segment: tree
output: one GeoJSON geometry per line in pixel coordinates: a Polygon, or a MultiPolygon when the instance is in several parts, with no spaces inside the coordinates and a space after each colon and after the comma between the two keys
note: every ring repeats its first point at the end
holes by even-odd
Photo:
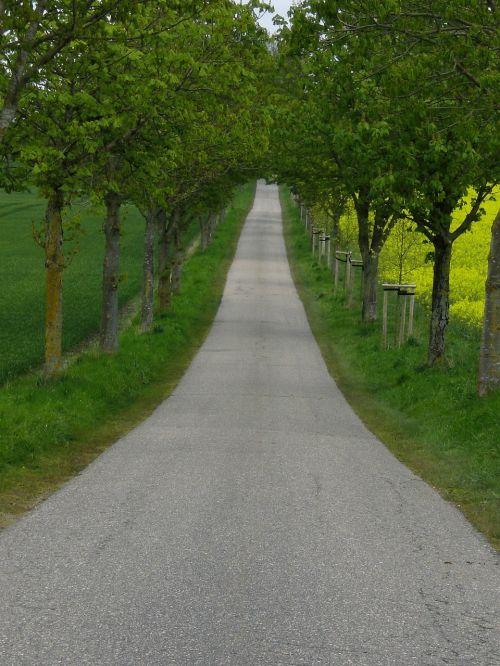
{"type": "MultiPolygon", "coordinates": [[[[106,20],[96,21],[93,27],[93,50],[82,50],[82,42],[75,40],[53,55],[50,70],[46,68],[43,81],[26,89],[18,105],[19,114],[7,130],[6,137],[11,150],[18,160],[30,166],[32,170],[31,179],[48,201],[45,229],[38,239],[45,249],[46,281],[46,326],[45,373],[50,375],[57,371],[61,363],[63,247],[64,234],[62,209],[73,197],[87,191],[99,164],[108,186],[103,196],[108,211],[106,229],[108,251],[104,269],[105,297],[110,309],[103,313],[103,322],[112,328],[116,319],[115,295],[118,279],[119,210],[122,198],[116,186],[117,176],[124,162],[119,152],[121,145],[132,137],[144,121],[144,107],[136,103],[145,96],[145,83],[142,97],[135,87],[134,96],[129,94],[141,42],[148,30],[158,27],[158,12],[162,18],[163,3],[151,3],[157,12],[148,26],[145,22],[146,8],[135,5],[136,13],[126,11],[125,2],[115,12],[107,11],[106,20]]],[[[114,348],[114,336],[106,331],[101,337],[104,347],[114,348]]]]}
{"type": "Polygon", "coordinates": [[[453,242],[481,215],[481,205],[497,180],[498,133],[494,128],[493,115],[497,108],[493,91],[498,83],[498,70],[494,66],[497,52],[494,5],[483,1],[446,3],[439,0],[431,6],[422,0],[406,0],[397,4],[390,0],[340,1],[310,0],[295,10],[292,33],[301,48],[306,44],[308,58],[314,57],[324,85],[316,86],[323,92],[329,84],[333,94],[322,103],[332,116],[337,115],[336,130],[332,147],[338,166],[350,176],[344,180],[354,190],[357,183],[363,188],[353,193],[360,231],[360,247],[366,267],[375,261],[380,243],[403,211],[409,211],[418,228],[434,245],[434,284],[428,358],[431,365],[443,357],[448,314],[449,270],[453,242]],[[458,207],[465,211],[459,227],[452,227],[451,213],[458,207]],[[381,132],[387,135],[387,145],[372,139],[381,132]],[[475,191],[470,208],[466,208],[470,187],[475,191]],[[341,127],[338,122],[338,103],[344,110],[341,127]],[[317,51],[334,56],[320,62],[317,51]],[[356,179],[356,165],[363,165],[360,181],[356,179]],[[344,86],[349,77],[354,81],[353,89],[344,86]],[[350,151],[339,152],[344,140],[350,151]],[[372,180],[373,165],[380,170],[372,180]],[[374,212],[370,228],[370,206],[374,212]],[[374,165],[363,161],[366,155],[374,165]],[[364,150],[355,152],[360,143],[364,150]]]}
{"type": "Polygon", "coordinates": [[[32,85],[44,80],[54,60],[69,46],[74,50],[75,42],[79,41],[83,51],[89,48],[88,40],[93,38],[96,25],[107,20],[110,14],[116,14],[118,10],[123,17],[132,10],[133,2],[126,0],[38,0],[0,0],[0,48],[2,55],[0,62],[0,142],[5,136],[6,130],[13,124],[22,96],[28,94],[32,85]]]}
{"type": "Polygon", "coordinates": [[[479,370],[479,395],[483,396],[491,391],[500,389],[500,211],[496,216],[492,226],[492,236],[488,267],[488,274],[486,284],[486,292],[484,318],[481,346],[479,370]]]}
{"type": "MultiPolygon", "coordinates": [[[[120,207],[125,200],[135,200],[146,213],[144,303],[151,303],[152,221],[173,219],[176,238],[180,236],[180,220],[166,210],[169,198],[178,188],[175,178],[176,169],[198,173],[198,181],[187,186],[188,193],[200,189],[200,182],[213,183],[231,170],[246,151],[249,161],[263,152],[267,130],[264,114],[254,113],[258,90],[257,65],[266,58],[264,31],[256,25],[254,11],[259,2],[241,5],[223,0],[164,0],[142,3],[58,0],[50,5],[44,2],[22,4],[22,13],[4,2],[0,6],[11,27],[1,37],[8,40],[1,86],[13,75],[17,87],[11,100],[4,100],[9,109],[17,108],[4,127],[3,153],[31,171],[30,179],[48,201],[44,228],[37,238],[44,249],[47,280],[46,355],[45,374],[54,374],[61,364],[63,247],[64,236],[63,209],[74,197],[91,192],[106,205],[105,231],[106,249],[103,269],[102,348],[110,353],[117,348],[117,330],[120,235],[120,207]],[[92,25],[92,50],[88,47],[79,31],[67,36],[66,21],[84,31],[92,25]],[[94,11],[91,24],[85,19],[84,8],[94,11]],[[16,74],[14,65],[19,61],[24,69],[16,74]],[[56,38],[60,27],[65,38],[56,38]],[[46,51],[49,41],[55,48],[46,51]]],[[[144,329],[151,327],[151,308],[144,310],[144,329]]]]}
{"type": "Polygon", "coordinates": [[[323,16],[317,14],[305,3],[294,11],[291,31],[283,30],[281,47],[286,67],[292,60],[292,72],[299,58],[302,89],[299,93],[297,83],[291,86],[300,102],[294,106],[294,116],[287,129],[293,148],[296,143],[294,136],[296,121],[303,127],[313,148],[308,169],[314,173],[313,181],[329,178],[340,198],[346,192],[352,199],[358,222],[358,241],[364,265],[363,299],[362,316],[364,322],[374,322],[377,317],[377,283],[379,255],[394,225],[400,216],[402,200],[400,196],[402,173],[397,164],[406,157],[402,154],[404,148],[392,118],[390,105],[383,91],[383,80],[366,76],[367,69],[373,62],[373,44],[370,38],[359,40],[350,48],[327,39],[328,27],[323,16]]]}

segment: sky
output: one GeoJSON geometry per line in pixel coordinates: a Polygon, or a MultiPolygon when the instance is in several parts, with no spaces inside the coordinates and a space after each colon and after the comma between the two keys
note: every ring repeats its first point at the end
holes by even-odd
{"type": "MultiPolygon", "coordinates": [[[[292,3],[292,0],[266,0],[275,7],[275,13],[279,14],[282,16],[286,17],[288,11],[292,3]]],[[[272,13],[267,13],[260,21],[261,25],[263,25],[268,31],[273,32],[275,29],[272,23],[272,13]]]]}

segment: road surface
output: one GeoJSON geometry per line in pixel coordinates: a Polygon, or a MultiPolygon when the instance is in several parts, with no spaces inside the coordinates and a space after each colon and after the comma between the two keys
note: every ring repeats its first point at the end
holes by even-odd
{"type": "Polygon", "coordinates": [[[2,666],[297,665],[373,666],[500,665],[500,570],[498,557],[455,509],[392,457],[351,411],[327,371],[291,279],[282,236],[277,188],[259,184],[255,205],[244,228],[217,318],[208,338],[173,395],[146,420],[57,493],[0,536],[0,662],[2,666]]]}

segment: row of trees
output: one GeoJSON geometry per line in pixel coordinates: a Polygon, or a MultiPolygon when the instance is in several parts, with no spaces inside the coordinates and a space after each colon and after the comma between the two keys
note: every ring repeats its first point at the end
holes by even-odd
{"type": "MultiPolygon", "coordinates": [[[[445,350],[445,334],[449,317],[449,277],[453,243],[481,217],[483,203],[492,195],[498,182],[498,14],[492,0],[432,0],[304,0],[291,9],[291,27],[283,26],[278,39],[278,88],[272,146],[272,169],[308,206],[321,205],[331,216],[334,230],[348,200],[352,202],[357,218],[358,240],[365,271],[362,319],[372,323],[377,317],[377,284],[379,255],[390,233],[401,219],[411,219],[429,246],[434,272],[428,358],[430,366],[442,360],[445,350]],[[459,224],[453,222],[452,213],[460,210],[459,224]]],[[[493,238],[481,369],[480,392],[500,386],[500,284],[498,280],[499,216],[493,226],[493,238]]]]}
{"type": "Polygon", "coordinates": [[[12,189],[36,186],[47,202],[45,223],[34,235],[43,248],[46,274],[45,374],[52,375],[61,365],[62,315],[62,284],[65,265],[65,210],[75,198],[88,197],[104,205],[105,256],[103,270],[101,346],[105,352],[115,352],[118,342],[118,288],[120,280],[120,210],[125,201],[135,204],[144,216],[144,282],[141,313],[141,330],[150,330],[154,316],[154,266],[158,266],[158,307],[163,311],[169,304],[173,272],[180,274],[182,234],[195,215],[201,222],[203,242],[207,242],[218,213],[225,207],[235,186],[253,174],[267,146],[269,119],[265,106],[260,101],[270,56],[267,46],[267,33],[255,22],[260,2],[242,4],[229,0],[49,0],[0,0],[0,103],[1,186],[12,189]],[[158,260],[152,259],[157,236],[158,260]]]}

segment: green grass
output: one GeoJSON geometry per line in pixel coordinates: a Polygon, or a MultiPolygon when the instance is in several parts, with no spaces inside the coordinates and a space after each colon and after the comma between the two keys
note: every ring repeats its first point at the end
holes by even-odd
{"type": "MultiPolygon", "coordinates": [[[[39,228],[44,217],[45,201],[32,192],[8,194],[0,190],[0,283],[2,287],[0,298],[0,385],[9,378],[40,365],[43,359],[44,329],[44,303],[45,291],[43,250],[33,241],[32,224],[39,228]]],[[[79,237],[79,251],[71,255],[75,242],[65,243],[69,264],[64,274],[64,314],[63,349],[68,350],[98,330],[100,315],[102,266],[104,247],[104,240],[102,232],[103,211],[92,210],[89,206],[79,205],[67,214],[68,219],[78,215],[82,231],[79,237]]],[[[142,239],[144,222],[137,209],[125,206],[123,216],[122,261],[122,281],[120,285],[120,304],[124,304],[140,291],[142,271],[142,239]]]]}
{"type": "Polygon", "coordinates": [[[300,222],[297,208],[286,190],[281,192],[285,218],[285,233],[292,270],[312,328],[329,369],[353,407],[368,426],[401,460],[432,485],[447,499],[456,503],[467,516],[490,540],[496,547],[500,547],[500,392],[479,400],[476,389],[480,331],[459,322],[452,322],[448,331],[446,361],[440,367],[430,368],[426,366],[427,317],[424,309],[419,308],[414,338],[400,349],[381,350],[381,324],[365,325],[361,323],[359,299],[352,310],[346,308],[343,295],[334,295],[329,271],[312,258],[308,239],[300,222]]]}
{"type": "Polygon", "coordinates": [[[96,349],[90,349],[84,353],[57,378],[47,383],[36,373],[9,381],[0,391],[0,514],[4,525],[78,471],[110,443],[146,416],[175,386],[207,333],[218,308],[228,269],[233,257],[240,229],[253,200],[254,185],[250,184],[239,190],[223,224],[217,229],[214,240],[205,254],[198,251],[187,261],[183,273],[182,292],[173,298],[171,309],[166,316],[157,319],[153,332],[139,336],[135,324],[122,332],[119,352],[113,356],[100,355],[96,349]]]}

